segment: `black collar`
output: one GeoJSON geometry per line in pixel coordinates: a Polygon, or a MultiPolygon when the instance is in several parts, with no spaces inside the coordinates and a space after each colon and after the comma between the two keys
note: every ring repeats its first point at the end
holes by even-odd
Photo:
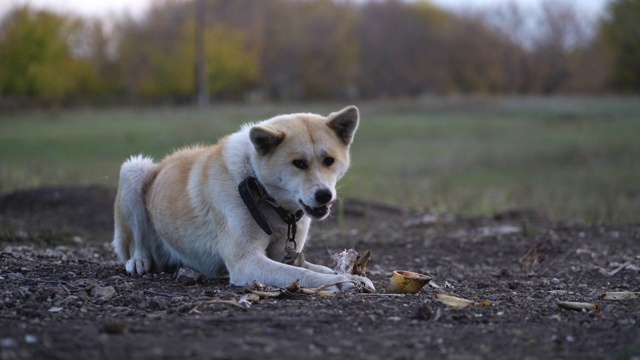
{"type": "Polygon", "coordinates": [[[288,240],[295,243],[295,238],[296,224],[304,214],[302,210],[298,210],[294,214],[279,206],[278,206],[273,198],[269,196],[264,187],[255,177],[246,177],[238,186],[239,194],[256,222],[268,235],[272,235],[273,231],[269,223],[258,205],[262,203],[268,204],[288,226],[288,240]]]}

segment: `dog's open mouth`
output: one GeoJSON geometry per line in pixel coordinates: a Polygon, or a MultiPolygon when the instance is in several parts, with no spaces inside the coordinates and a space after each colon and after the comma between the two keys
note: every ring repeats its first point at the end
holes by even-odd
{"type": "Polygon", "coordinates": [[[322,218],[328,214],[329,210],[329,206],[325,206],[313,208],[308,206],[304,205],[304,210],[306,214],[314,218],[322,218]]]}
{"type": "Polygon", "coordinates": [[[311,207],[305,204],[304,202],[300,201],[300,203],[302,206],[304,212],[309,216],[315,219],[321,219],[327,216],[329,213],[331,205],[335,202],[335,200],[324,206],[316,207],[311,207]]]}

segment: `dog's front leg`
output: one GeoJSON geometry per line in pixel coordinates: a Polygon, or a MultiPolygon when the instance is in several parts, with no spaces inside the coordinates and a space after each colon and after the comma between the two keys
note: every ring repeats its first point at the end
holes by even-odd
{"type": "Polygon", "coordinates": [[[320,287],[328,284],[341,283],[328,288],[330,290],[347,290],[356,288],[358,285],[362,285],[372,290],[376,290],[371,281],[367,278],[316,272],[306,268],[293,266],[277,262],[269,258],[264,254],[247,254],[233,264],[227,263],[230,276],[230,281],[232,284],[242,286],[251,284],[255,281],[268,285],[282,287],[290,284],[299,279],[301,287],[320,287]]]}
{"type": "MultiPolygon", "coordinates": [[[[337,272],[329,268],[324,266],[311,263],[304,261],[302,267],[318,273],[329,274],[337,274],[337,272]]],[[[339,276],[343,276],[351,280],[356,282],[357,284],[361,284],[370,289],[375,291],[372,283],[368,278],[356,275],[348,274],[342,274],[339,276]]]]}
{"type": "MultiPolygon", "coordinates": [[[[301,266],[306,269],[319,273],[328,274],[335,274],[337,273],[333,270],[325,266],[321,265],[314,264],[309,262],[305,259],[302,265],[301,266]]],[[[301,252],[299,256],[303,256],[301,252]]]]}

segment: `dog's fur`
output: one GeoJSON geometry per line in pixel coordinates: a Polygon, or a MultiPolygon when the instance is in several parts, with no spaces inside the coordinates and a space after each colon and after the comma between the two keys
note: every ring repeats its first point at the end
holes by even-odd
{"type": "Polygon", "coordinates": [[[292,213],[300,209],[306,214],[297,223],[297,253],[303,250],[311,219],[320,220],[326,218],[336,197],[335,184],[349,168],[349,148],[359,123],[358,108],[351,106],[325,117],[313,114],[294,114],[278,116],[255,124],[245,126],[239,131],[222,139],[215,145],[207,147],[196,146],[177,151],[158,163],[147,157],[133,156],[122,165],[115,205],[115,229],[113,246],[128,273],[141,275],[153,270],[164,270],[181,266],[190,267],[210,277],[220,276],[228,271],[232,285],[246,285],[256,281],[266,285],[285,286],[299,279],[302,287],[315,287],[347,280],[356,280],[333,288],[348,289],[359,283],[373,289],[373,285],[368,279],[351,275],[339,275],[329,268],[304,261],[301,267],[280,263],[285,254],[287,225],[269,205],[261,204],[260,208],[273,229],[273,235],[267,235],[255,221],[238,193],[238,184],[248,177],[255,177],[279,206],[292,213]]]}

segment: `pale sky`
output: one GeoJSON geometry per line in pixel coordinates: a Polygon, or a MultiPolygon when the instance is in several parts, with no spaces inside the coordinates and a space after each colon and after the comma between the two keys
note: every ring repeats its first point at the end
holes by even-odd
{"type": "MultiPolygon", "coordinates": [[[[0,0],[0,17],[4,16],[14,5],[29,3],[38,8],[44,8],[51,9],[63,12],[68,12],[86,16],[98,16],[102,17],[111,14],[120,14],[123,12],[127,12],[135,17],[138,17],[143,14],[154,0],[0,0]]],[[[534,7],[544,0],[430,0],[448,9],[457,10],[481,9],[483,7],[512,1],[534,7]]],[[[576,4],[592,13],[597,14],[602,10],[607,0],[563,0],[576,4]]]]}
{"type": "Polygon", "coordinates": [[[67,12],[87,16],[97,16],[102,17],[111,14],[119,14],[125,11],[136,17],[141,15],[148,9],[149,5],[154,0],[0,0],[0,16],[2,16],[15,5],[30,4],[37,8],[44,8],[63,12],[67,12]]]}

